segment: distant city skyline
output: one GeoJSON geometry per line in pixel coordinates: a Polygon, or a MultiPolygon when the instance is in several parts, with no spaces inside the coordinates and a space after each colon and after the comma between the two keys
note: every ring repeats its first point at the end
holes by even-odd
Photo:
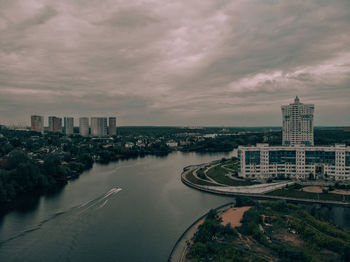
{"type": "MultiPolygon", "coordinates": [[[[90,117],[90,119],[87,117],[79,117],[79,134],[83,136],[88,136],[90,135],[95,137],[116,136],[117,117],[90,117]],[[106,123],[108,118],[108,124],[106,123]]],[[[62,118],[55,116],[48,116],[48,125],[49,126],[45,127],[44,120],[44,116],[32,115],[30,119],[31,123],[30,130],[39,132],[44,133],[45,129],[49,132],[55,132],[62,133],[62,132],[66,135],[74,135],[74,117],[64,116],[63,121],[64,125],[62,127],[62,118]]]]}
{"type": "Polygon", "coordinates": [[[317,0],[291,1],[240,0],[236,1],[182,0],[178,1],[160,0],[148,2],[139,0],[118,2],[109,0],[85,1],[6,0],[1,2],[0,21],[0,124],[8,125],[19,124],[30,125],[30,115],[52,116],[57,114],[78,118],[82,116],[108,116],[110,112],[118,116],[118,125],[203,126],[280,126],[280,113],[276,109],[282,104],[290,104],[297,94],[304,103],[317,105],[314,126],[350,126],[350,94],[350,0],[321,1],[317,0]]]}

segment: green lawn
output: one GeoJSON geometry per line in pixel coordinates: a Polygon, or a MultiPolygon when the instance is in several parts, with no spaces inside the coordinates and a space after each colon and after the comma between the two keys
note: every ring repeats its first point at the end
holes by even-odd
{"type": "Polygon", "coordinates": [[[207,171],[207,176],[208,176],[217,182],[223,184],[230,186],[243,186],[252,185],[253,183],[249,181],[242,181],[234,180],[226,176],[226,174],[229,172],[223,168],[219,165],[211,168],[207,171]]]}
{"type": "Polygon", "coordinates": [[[200,168],[197,172],[197,176],[202,179],[207,180],[208,180],[208,179],[204,173],[205,168],[200,168]]]}
{"type": "Polygon", "coordinates": [[[224,164],[223,166],[229,169],[236,170],[237,170],[237,164],[226,164],[228,165],[224,164]]]}
{"type": "MultiPolygon", "coordinates": [[[[279,196],[296,198],[300,198],[320,200],[343,201],[343,195],[328,193],[317,193],[305,192],[301,190],[291,189],[279,189],[274,191],[267,193],[267,195],[279,196]]],[[[345,198],[345,201],[350,201],[350,196],[346,194],[345,198]]]]}
{"type": "Polygon", "coordinates": [[[186,175],[187,180],[188,180],[193,183],[199,185],[213,186],[217,186],[216,184],[197,179],[193,174],[193,172],[191,172],[186,175]]]}
{"type": "Polygon", "coordinates": [[[224,166],[230,169],[236,170],[237,169],[237,165],[238,161],[235,159],[231,159],[227,160],[223,162],[220,163],[221,166],[224,166]]]}

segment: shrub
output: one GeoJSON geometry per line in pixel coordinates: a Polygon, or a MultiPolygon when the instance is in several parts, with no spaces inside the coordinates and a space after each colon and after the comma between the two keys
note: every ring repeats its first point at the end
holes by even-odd
{"type": "Polygon", "coordinates": [[[258,203],[257,202],[250,198],[241,196],[237,196],[236,199],[236,207],[249,206],[254,206],[258,203]]]}

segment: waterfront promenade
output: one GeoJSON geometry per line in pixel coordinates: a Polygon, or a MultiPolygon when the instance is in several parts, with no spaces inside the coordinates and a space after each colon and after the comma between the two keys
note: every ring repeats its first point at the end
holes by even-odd
{"type": "Polygon", "coordinates": [[[350,203],[346,202],[327,200],[312,199],[277,196],[267,195],[266,193],[279,189],[283,188],[287,185],[292,185],[296,183],[292,181],[272,183],[261,184],[246,186],[222,186],[202,185],[191,182],[187,177],[190,173],[201,167],[203,165],[193,165],[191,166],[185,167],[181,175],[181,179],[184,184],[195,189],[210,193],[231,196],[242,196],[251,197],[259,199],[274,200],[284,200],[292,202],[308,203],[333,205],[346,207],[350,207],[350,203]]]}

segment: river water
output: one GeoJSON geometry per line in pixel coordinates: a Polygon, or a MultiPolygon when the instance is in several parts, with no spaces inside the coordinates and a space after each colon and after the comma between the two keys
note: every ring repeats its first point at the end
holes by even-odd
{"type": "MultiPolygon", "coordinates": [[[[203,154],[175,152],[165,157],[147,156],[148,157],[116,162],[105,165],[95,164],[92,169],[82,174],[79,179],[71,182],[59,193],[53,196],[42,197],[28,208],[24,210],[11,212],[2,218],[0,222],[0,261],[124,261],[128,262],[139,261],[166,261],[171,250],[177,239],[192,222],[211,208],[233,201],[233,198],[209,194],[192,189],[181,183],[180,175],[184,166],[206,162],[224,157],[228,157],[233,154],[203,154]]],[[[348,209],[340,208],[333,208],[331,212],[335,218],[336,222],[350,229],[350,213],[348,209]]]]}

